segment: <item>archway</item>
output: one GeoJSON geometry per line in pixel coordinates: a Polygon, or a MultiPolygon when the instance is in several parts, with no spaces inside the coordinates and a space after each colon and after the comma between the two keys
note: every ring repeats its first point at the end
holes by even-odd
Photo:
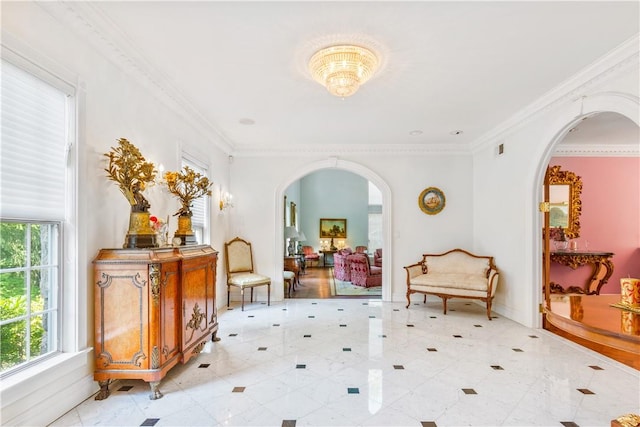
{"type": "MultiPolygon", "coordinates": [[[[543,148],[533,181],[532,196],[533,194],[532,207],[537,207],[539,202],[543,200],[543,186],[546,169],[559,143],[564,140],[569,131],[585,118],[606,112],[617,113],[640,125],[638,116],[639,102],[637,97],[624,93],[606,92],[583,97],[577,100],[566,109],[556,121],[554,125],[543,141],[549,141],[543,148]]],[[[532,248],[532,272],[534,285],[531,290],[534,304],[534,312],[538,313],[537,307],[544,303],[544,296],[541,290],[543,262],[541,255],[543,251],[542,242],[540,238],[540,232],[544,225],[540,215],[533,215],[531,234],[532,248]]],[[[542,316],[537,314],[532,324],[542,327],[542,316]]]]}
{"type": "MultiPolygon", "coordinates": [[[[282,220],[285,214],[284,206],[281,202],[288,187],[297,180],[313,172],[325,169],[339,169],[351,172],[365,178],[373,183],[382,192],[382,225],[383,241],[382,248],[384,253],[382,271],[382,301],[391,301],[392,292],[391,273],[392,258],[391,245],[391,190],[387,183],[376,173],[360,164],[350,161],[339,159],[335,157],[331,157],[325,160],[317,161],[300,167],[291,174],[288,179],[279,185],[276,190],[275,236],[284,236],[284,224],[282,220]]],[[[275,249],[279,265],[279,271],[282,271],[282,260],[284,256],[284,248],[279,239],[275,249]]]]}

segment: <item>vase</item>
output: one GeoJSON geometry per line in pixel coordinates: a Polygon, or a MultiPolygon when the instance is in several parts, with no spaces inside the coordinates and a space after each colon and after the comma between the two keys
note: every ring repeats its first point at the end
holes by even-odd
{"type": "Polygon", "coordinates": [[[191,216],[185,215],[180,215],[178,218],[178,228],[174,234],[174,238],[181,238],[181,245],[192,244],[196,244],[197,242],[195,235],[192,229],[192,225],[191,216]]]}
{"type": "Polygon", "coordinates": [[[135,212],[131,211],[130,216],[129,227],[123,247],[126,248],[144,248],[155,247],[157,246],[156,239],[156,234],[150,225],[150,212],[135,212]]]}

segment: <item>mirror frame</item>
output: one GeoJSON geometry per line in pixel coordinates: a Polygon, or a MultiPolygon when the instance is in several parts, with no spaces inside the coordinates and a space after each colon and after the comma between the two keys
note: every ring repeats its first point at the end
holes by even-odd
{"type": "Polygon", "coordinates": [[[582,187],[582,182],[581,177],[570,171],[562,171],[559,165],[549,167],[549,185],[569,185],[569,211],[568,226],[565,230],[565,234],[567,238],[572,239],[579,237],[580,229],[580,218],[582,207],[581,197],[582,187]]]}

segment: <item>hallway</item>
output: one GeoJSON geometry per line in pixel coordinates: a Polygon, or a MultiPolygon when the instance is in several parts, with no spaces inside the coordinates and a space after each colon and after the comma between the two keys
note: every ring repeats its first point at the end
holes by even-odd
{"type": "Polygon", "coordinates": [[[268,306],[264,303],[247,304],[243,313],[236,304],[232,309],[220,308],[219,316],[221,341],[207,344],[202,353],[187,364],[175,366],[159,386],[165,397],[154,401],[148,400],[149,386],[141,380],[122,380],[111,385],[112,395],[106,400],[96,401],[91,397],[55,422],[55,426],[103,425],[114,426],[335,426],[567,426],[609,425],[612,419],[628,413],[639,413],[640,373],[543,330],[530,329],[502,317],[486,318],[483,307],[461,300],[451,300],[449,314],[443,315],[440,301],[430,298],[425,305],[417,303],[406,309],[404,302],[389,303],[378,300],[333,298],[329,299],[288,299],[268,306]]]}

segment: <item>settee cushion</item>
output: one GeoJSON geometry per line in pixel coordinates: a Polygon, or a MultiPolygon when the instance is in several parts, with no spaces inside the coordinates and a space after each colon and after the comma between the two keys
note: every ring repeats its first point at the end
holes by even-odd
{"type": "Polygon", "coordinates": [[[487,291],[487,281],[486,276],[478,274],[460,273],[456,272],[444,273],[430,272],[427,274],[420,275],[412,279],[412,288],[417,289],[416,286],[430,286],[446,288],[452,288],[470,290],[487,291]]]}
{"type": "MultiPolygon", "coordinates": [[[[428,274],[448,273],[446,274],[457,273],[472,275],[478,275],[485,278],[490,267],[489,259],[485,258],[475,258],[463,252],[451,252],[443,256],[432,256],[428,255],[424,257],[427,268],[428,274]]],[[[485,289],[486,287],[486,279],[485,281],[485,289]]]]}

